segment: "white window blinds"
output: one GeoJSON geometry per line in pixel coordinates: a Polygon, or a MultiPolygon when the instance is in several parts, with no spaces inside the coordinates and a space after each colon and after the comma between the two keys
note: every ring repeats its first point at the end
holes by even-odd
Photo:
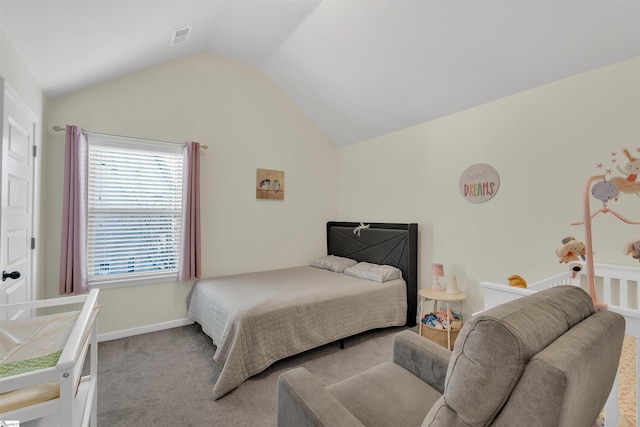
{"type": "Polygon", "coordinates": [[[88,191],[87,269],[90,284],[164,278],[175,280],[179,263],[182,202],[182,191],[183,149],[182,145],[103,137],[89,136],[88,191]]]}

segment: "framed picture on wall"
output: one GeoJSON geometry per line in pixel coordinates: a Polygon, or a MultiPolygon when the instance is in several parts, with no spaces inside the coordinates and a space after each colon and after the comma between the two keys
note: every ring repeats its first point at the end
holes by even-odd
{"type": "Polygon", "coordinates": [[[483,203],[494,197],[498,190],[500,183],[500,179],[497,171],[490,165],[482,163],[478,163],[470,166],[461,174],[459,181],[459,187],[461,195],[468,201],[474,203],[483,203]]]}
{"type": "Polygon", "coordinates": [[[284,199],[285,188],[284,175],[284,171],[261,169],[257,169],[256,178],[256,198],[261,199],[277,199],[281,200],[284,199]]]}

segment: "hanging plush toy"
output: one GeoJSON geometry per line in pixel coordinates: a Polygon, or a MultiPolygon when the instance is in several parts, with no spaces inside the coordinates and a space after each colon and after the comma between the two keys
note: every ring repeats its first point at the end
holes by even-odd
{"type": "Polygon", "coordinates": [[[580,256],[583,261],[585,258],[586,250],[585,246],[582,242],[577,240],[573,237],[566,237],[562,240],[563,246],[556,250],[556,254],[559,258],[559,263],[568,263],[574,261],[578,261],[580,256]]]}
{"type": "Polygon", "coordinates": [[[633,157],[628,149],[622,149],[629,161],[625,166],[624,170],[617,165],[618,170],[627,175],[627,178],[619,177],[615,177],[610,180],[617,188],[621,192],[630,194],[634,193],[640,197],[640,182],[636,181],[640,172],[640,159],[633,157]]]}
{"type": "Polygon", "coordinates": [[[634,259],[638,259],[639,263],[640,261],[640,240],[634,240],[636,241],[631,241],[626,244],[624,250],[624,254],[627,255],[631,255],[634,259]]]}

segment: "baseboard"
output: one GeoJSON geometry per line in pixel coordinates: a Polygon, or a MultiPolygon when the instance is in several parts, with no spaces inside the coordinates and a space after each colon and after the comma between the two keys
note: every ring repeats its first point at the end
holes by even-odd
{"type": "Polygon", "coordinates": [[[108,341],[128,337],[152,332],[188,325],[194,322],[186,318],[164,322],[122,330],[99,334],[98,335],[98,342],[108,341]]]}

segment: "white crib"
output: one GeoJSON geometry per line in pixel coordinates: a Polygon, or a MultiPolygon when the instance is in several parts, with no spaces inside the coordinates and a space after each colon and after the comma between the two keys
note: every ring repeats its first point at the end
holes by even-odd
{"type": "MultiPolygon", "coordinates": [[[[63,345],[59,359],[54,366],[0,378],[0,393],[23,391],[46,384],[54,384],[57,391],[56,381],[59,385],[59,397],[9,410],[0,414],[0,421],[19,421],[21,426],[37,427],[44,426],[48,427],[57,426],[71,427],[92,425],[97,427],[97,341],[96,322],[98,289],[83,295],[56,298],[16,304],[0,305],[0,312],[17,312],[25,310],[33,313],[33,320],[40,309],[82,304],[81,308],[69,329],[64,332],[69,335],[63,345]],[[84,366],[88,358],[89,364],[84,366]],[[84,371],[88,369],[88,376],[84,371]]],[[[10,394],[0,395],[0,399],[9,399],[10,394]]],[[[17,401],[23,397],[19,395],[17,401]]]]}
{"type": "MultiPolygon", "coordinates": [[[[635,339],[637,350],[640,337],[640,268],[605,264],[594,263],[595,286],[598,302],[607,304],[607,309],[625,316],[627,339],[635,339]]],[[[530,294],[549,287],[566,284],[579,286],[587,290],[587,279],[585,269],[581,269],[574,279],[572,271],[568,271],[529,285],[526,289],[488,282],[481,282],[484,293],[484,309],[488,309],[504,303],[530,294]]],[[[609,427],[615,427],[619,426],[618,376],[617,376],[605,408],[604,426],[609,427]]],[[[637,377],[640,370],[640,352],[636,351],[635,357],[636,385],[636,398],[635,407],[639,408],[640,398],[640,382],[637,377]]],[[[636,426],[640,426],[638,414],[636,412],[636,426]]]]}

